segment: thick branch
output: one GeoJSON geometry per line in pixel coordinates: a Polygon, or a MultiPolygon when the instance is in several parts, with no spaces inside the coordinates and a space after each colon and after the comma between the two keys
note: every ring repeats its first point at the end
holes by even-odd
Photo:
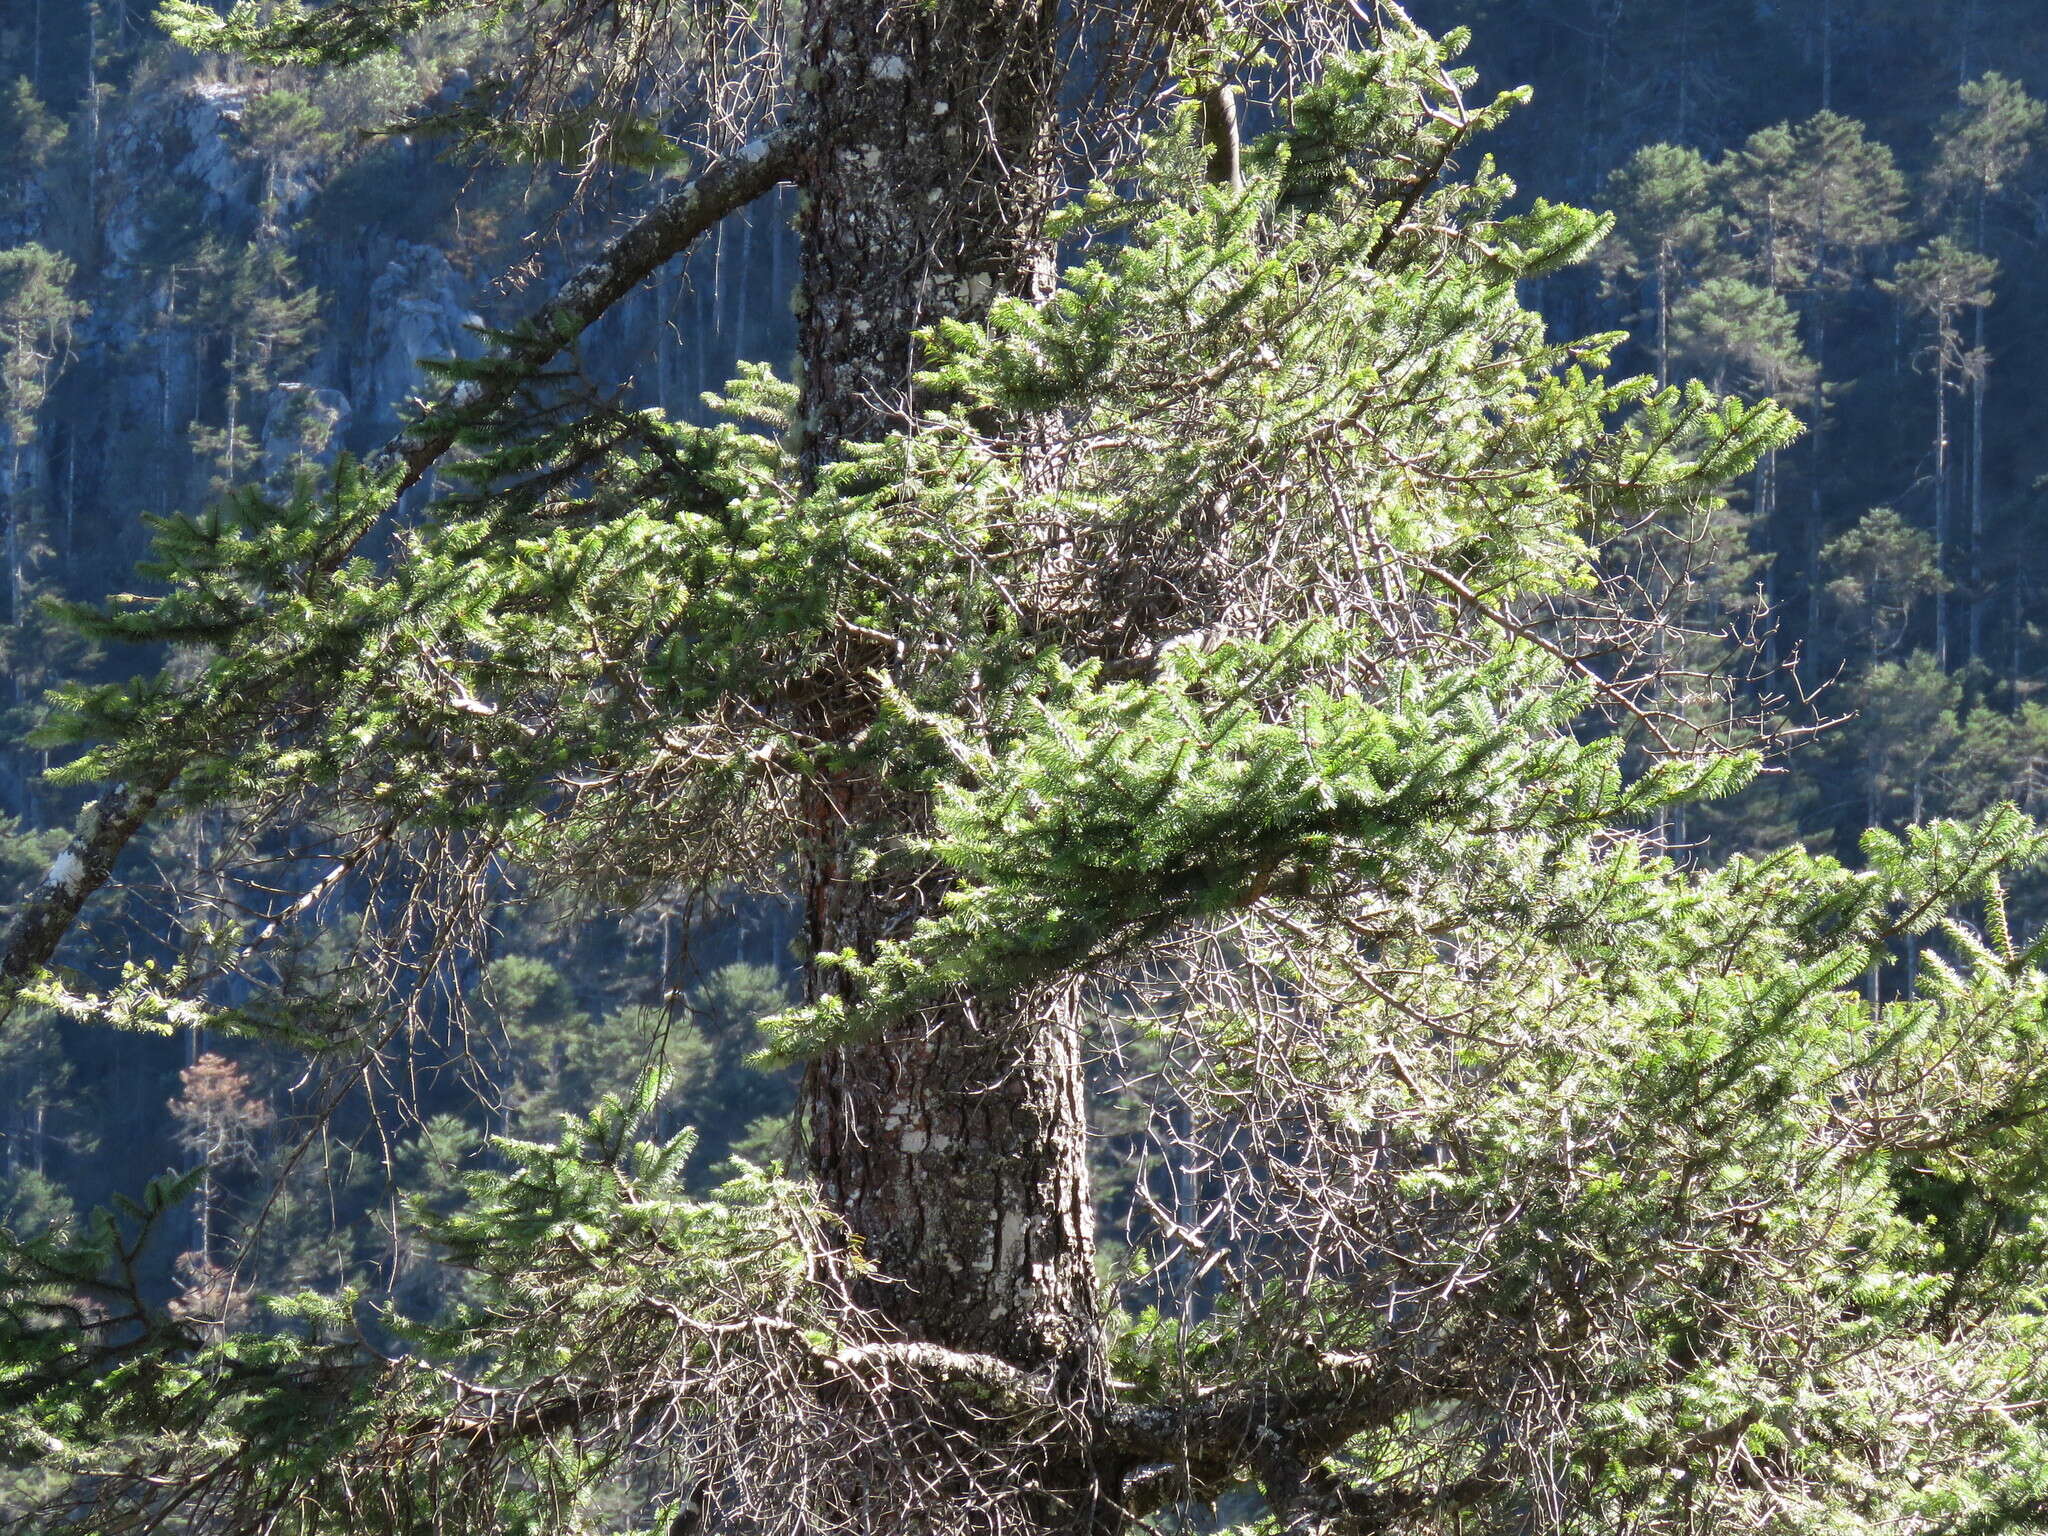
{"type": "Polygon", "coordinates": [[[1404,1378],[1382,1383],[1351,1377],[1349,1372],[1326,1368],[1320,1381],[1220,1395],[1177,1406],[1112,1405],[1099,1417],[1097,1429],[1107,1447],[1130,1468],[1122,1502],[1127,1514],[1140,1518],[1183,1498],[1212,1496],[1237,1479],[1243,1470],[1270,1462],[1280,1446],[1312,1466],[1356,1434],[1390,1423],[1428,1396],[1416,1383],[1404,1378]]]}
{"type": "MultiPolygon", "coordinates": [[[[453,445],[463,424],[508,402],[522,375],[544,366],[651,273],[726,216],[749,204],[794,173],[807,136],[798,127],[787,127],[750,142],[656,204],[569,279],[519,326],[494,342],[495,360],[514,366],[489,384],[464,383],[393,438],[371,462],[400,469],[393,498],[412,488],[453,445]]],[[[0,940],[0,1018],[11,1009],[23,986],[47,964],[89,898],[104,884],[120,854],[182,772],[186,762],[180,759],[159,763],[113,789],[85,811],[71,840],[25,899],[0,940]]],[[[352,543],[331,557],[345,560],[352,543]]]]}
{"type": "Polygon", "coordinates": [[[1055,1405],[1049,1373],[1029,1373],[994,1356],[960,1351],[922,1341],[885,1341],[848,1347],[820,1361],[826,1371],[855,1377],[894,1370],[921,1377],[932,1383],[967,1389],[1005,1411],[1019,1413],[1041,1412],[1055,1405]]]}
{"type": "Polygon", "coordinates": [[[113,789],[85,809],[69,842],[53,861],[41,880],[23,900],[4,937],[4,953],[0,953],[0,1018],[10,1009],[23,984],[42,968],[71,927],[86,900],[108,879],[116,859],[176,778],[180,764],[148,773],[113,789]]]}
{"type": "MultiPolygon", "coordinates": [[[[1048,1374],[1026,1372],[994,1356],[957,1351],[922,1341],[877,1341],[824,1352],[809,1345],[800,1326],[784,1319],[759,1317],[724,1323],[703,1324],[680,1313],[669,1318],[690,1333],[709,1337],[774,1336],[792,1349],[799,1372],[814,1385],[848,1381],[872,1389],[894,1379],[972,1399],[985,1408],[1019,1416],[1045,1413],[1057,1406],[1048,1374]]],[[[639,1413],[675,1394],[675,1382],[663,1380],[651,1389],[636,1381],[611,1379],[600,1386],[555,1384],[552,1390],[498,1387],[467,1381],[433,1368],[481,1411],[408,1419],[401,1432],[407,1436],[447,1435],[480,1447],[553,1434],[622,1412],[639,1413]]]]}

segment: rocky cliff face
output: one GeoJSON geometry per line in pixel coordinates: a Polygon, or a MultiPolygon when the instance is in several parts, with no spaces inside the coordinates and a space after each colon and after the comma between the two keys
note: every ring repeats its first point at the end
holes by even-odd
{"type": "MultiPolygon", "coordinates": [[[[198,509],[226,481],[258,474],[281,482],[293,460],[374,448],[431,385],[420,359],[475,355],[480,325],[505,321],[529,307],[587,240],[645,193],[628,185],[610,207],[570,208],[548,172],[450,163],[445,145],[363,132],[403,108],[406,88],[430,98],[453,89],[403,72],[394,80],[287,83],[253,74],[223,79],[198,62],[143,52],[124,86],[104,91],[99,113],[75,116],[61,145],[27,175],[0,244],[30,239],[66,251],[77,264],[76,296],[90,306],[38,423],[30,516],[56,532],[35,578],[84,598],[131,583],[127,572],[147,548],[143,515],[198,509]],[[531,227],[534,202],[556,204],[546,246],[513,248],[497,231],[531,227]]],[[[579,358],[593,384],[684,415],[701,412],[700,392],[722,386],[738,356],[782,361],[792,345],[784,294],[792,268],[784,209],[765,206],[669,272],[586,339],[579,358]]]]}
{"type": "Polygon", "coordinates": [[[168,79],[126,97],[108,121],[95,173],[101,242],[105,255],[116,268],[146,262],[151,242],[152,211],[166,195],[188,194],[193,213],[221,227],[252,226],[262,167],[241,136],[238,125],[251,91],[248,86],[197,79],[168,79]]]}
{"type": "MultiPolygon", "coordinates": [[[[264,471],[276,475],[296,456],[318,457],[371,444],[394,427],[403,404],[426,387],[420,358],[474,354],[479,305],[474,283],[439,246],[358,224],[350,241],[334,241],[320,220],[323,193],[345,166],[344,151],[280,165],[252,142],[244,121],[259,87],[246,83],[166,74],[125,95],[107,117],[91,178],[92,265],[81,263],[81,281],[93,313],[53,408],[60,430],[47,434],[54,475],[77,499],[72,521],[130,523],[132,510],[163,510],[173,487],[189,502],[205,429],[223,426],[230,387],[241,389],[237,424],[254,432],[264,471]],[[317,299],[305,346],[281,348],[266,377],[233,380],[221,339],[238,317],[222,310],[274,302],[274,295],[221,282],[242,247],[268,242],[276,246],[317,299]]],[[[429,166],[428,151],[401,145],[398,156],[429,166]]]]}
{"type": "Polygon", "coordinates": [[[355,365],[349,371],[350,395],[358,420],[383,432],[395,424],[398,406],[422,392],[427,382],[420,359],[477,355],[477,328],[484,323],[471,307],[470,289],[442,249],[399,239],[390,260],[368,285],[364,327],[350,349],[355,365]]]}

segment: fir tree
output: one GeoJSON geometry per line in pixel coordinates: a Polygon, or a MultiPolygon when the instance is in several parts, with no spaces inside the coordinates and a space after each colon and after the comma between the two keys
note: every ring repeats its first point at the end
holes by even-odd
{"type": "Polygon", "coordinates": [[[1795,398],[1811,389],[1815,371],[1800,342],[1796,317],[1781,293],[1729,275],[1710,277],[1680,301],[1671,319],[1674,349],[1690,368],[1697,369],[1717,391],[1728,387],[1795,398]]]}
{"type": "MultiPolygon", "coordinates": [[[[54,682],[52,660],[76,660],[36,606],[31,572],[50,552],[47,535],[48,518],[38,441],[44,405],[56,380],[71,359],[73,330],[88,308],[71,294],[76,269],[70,259],[35,244],[0,252],[0,432],[5,432],[7,460],[0,491],[4,491],[7,601],[4,647],[10,681],[11,723],[20,726],[33,688],[54,682]]],[[[32,816],[34,806],[19,748],[14,753],[17,812],[32,816]]]]}
{"type": "Polygon", "coordinates": [[[169,1105],[180,1147],[194,1158],[202,1171],[196,1222],[195,1270],[203,1277],[212,1277],[220,1267],[215,1263],[221,1194],[218,1181],[222,1174],[254,1161],[257,1136],[274,1118],[268,1106],[252,1095],[246,1073],[231,1060],[209,1051],[199,1056],[180,1076],[181,1092],[169,1105]]]}
{"type": "Polygon", "coordinates": [[[50,112],[26,77],[18,77],[0,96],[0,243],[10,245],[42,239],[45,209],[50,195],[43,179],[65,143],[66,129],[61,120],[50,112]]]}
{"type": "Polygon", "coordinates": [[[285,186],[296,178],[309,163],[332,150],[334,138],[319,107],[300,92],[279,87],[255,96],[243,110],[241,126],[252,148],[262,157],[264,167],[260,209],[266,227],[275,228],[281,212],[285,186]]]}
{"type": "Polygon", "coordinates": [[[1947,584],[1940,564],[1938,547],[1926,530],[1911,527],[1891,508],[1876,508],[1821,550],[1824,569],[1831,574],[1826,590],[1851,641],[1850,653],[1861,663],[1890,657],[1905,641],[1917,607],[1947,584]]]}
{"type": "Polygon", "coordinates": [[[76,269],[69,259],[34,244],[0,252],[0,427],[7,434],[8,454],[6,481],[8,594],[8,623],[18,625],[24,620],[24,583],[41,511],[35,449],[42,408],[57,376],[70,359],[73,329],[87,308],[70,293],[76,269]]]}
{"type": "MultiPolygon", "coordinates": [[[[1602,582],[1608,533],[1720,513],[1719,489],[1793,434],[1779,407],[1607,374],[1615,336],[1556,341],[1516,294],[1604,241],[1605,220],[1548,202],[1510,213],[1511,185],[1467,150],[1518,98],[1475,101],[1458,50],[1386,13],[1364,52],[1322,51],[1291,80],[1240,66],[1266,134],[1235,143],[1211,59],[1190,69],[1184,108],[1068,207],[1054,211],[1055,12],[833,2],[805,11],[794,120],[679,187],[486,356],[379,461],[162,526],[155,598],[84,618],[99,635],[207,648],[183,675],[72,691],[51,735],[94,743],[67,776],[121,775],[10,928],[5,973],[25,996],[90,1021],[244,1031],[375,1075],[426,998],[463,999],[502,905],[525,883],[622,904],[690,882],[799,885],[806,991],[767,1031],[803,1072],[804,1177],[745,1168],[708,1198],[689,1191],[692,1137],[650,1138],[659,1073],[538,1142],[501,1137],[453,1210],[429,1200],[413,1220],[468,1279],[455,1306],[426,1324],[341,1293],[275,1297],[231,1328],[169,1316],[132,1281],[137,1246],[188,1191],[171,1181],[67,1234],[2,1240],[0,1434],[69,1468],[86,1525],[338,1533],[575,1532],[614,1508],[639,1528],[1117,1534],[1250,1492],[1265,1527],[1290,1532],[1833,1530],[2026,1522],[2039,1497],[2043,950],[2005,901],[2044,841],[2016,811],[1867,836],[1859,869],[1798,850],[1689,872],[1632,829],[1745,782],[1757,763],[1673,709],[1636,609],[1602,582]],[[540,370],[661,259],[787,172],[805,183],[801,380],[746,370],[710,426],[581,401],[540,370]],[[121,845],[155,806],[241,817],[254,916],[213,925],[233,975],[138,965],[107,992],[44,965],[121,845]],[[1164,1169],[1180,1191],[1100,1268],[1086,1154],[1085,1025],[1109,1015],[1154,1042],[1164,1169]],[[350,922],[345,985],[280,1001],[263,945],[345,880],[390,882],[350,922]],[[395,495],[460,442],[463,492],[377,544],[395,495]],[[1865,988],[1910,943],[1918,986],[1865,988]],[[90,1286],[112,1323],[51,1299],[90,1286]],[[1620,721],[1653,748],[1625,773],[1620,721]]],[[[348,0],[313,11],[179,9],[193,32],[279,60],[373,51],[445,6],[348,0]]],[[[529,86],[582,66],[574,25],[543,11],[529,86]]],[[[668,31],[599,31],[607,64],[668,31]]]]}
{"type": "Polygon", "coordinates": [[[196,323],[220,350],[223,375],[222,416],[219,428],[195,427],[192,434],[198,456],[215,470],[208,494],[219,495],[255,473],[261,445],[250,422],[250,412],[303,354],[318,321],[319,294],[299,283],[295,263],[275,238],[261,238],[231,253],[216,245],[203,247],[193,263],[200,282],[196,308],[196,323]]]}
{"type": "Polygon", "coordinates": [[[1801,122],[1780,124],[1758,132],[1721,159],[1716,168],[1737,217],[1737,233],[1753,254],[1765,286],[1785,291],[1834,292],[1856,279],[1867,256],[1897,238],[1907,187],[1889,148],[1870,140],[1862,123],[1829,111],[1801,122]]]}
{"type": "Polygon", "coordinates": [[[1806,295],[1809,317],[1808,353],[1813,361],[1807,407],[1810,470],[1805,528],[1806,633],[1817,631],[1822,581],[1818,556],[1825,522],[1828,325],[1830,303],[1858,280],[1868,259],[1901,234],[1900,214],[1906,199],[1905,182],[1888,147],[1870,140],[1861,122],[1825,110],[1798,124],[1782,123],[1754,134],[1716,165],[1736,216],[1736,234],[1747,249],[1763,287],[1806,295]]]}
{"type": "Polygon", "coordinates": [[[1929,652],[1919,650],[1902,659],[1876,662],[1858,679],[1852,704],[1855,715],[1854,735],[1861,749],[1866,826],[1877,827],[1891,819],[1885,812],[1896,805],[1910,825],[1921,824],[1935,779],[1962,739],[1960,720],[1963,699],[1961,682],[1929,652]]]}
{"type": "Polygon", "coordinates": [[[1975,230],[1977,248],[1984,249],[1984,222],[1989,202],[2006,191],[2031,156],[2035,142],[2048,120],[2048,105],[2030,96],[2020,83],[1992,71],[1961,86],[1958,107],[1944,119],[1937,130],[1936,161],[1929,178],[1936,196],[1961,202],[1975,230]]]}

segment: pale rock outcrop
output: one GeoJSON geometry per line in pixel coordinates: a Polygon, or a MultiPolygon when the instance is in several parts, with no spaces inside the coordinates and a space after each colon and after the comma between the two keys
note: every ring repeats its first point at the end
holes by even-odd
{"type": "Polygon", "coordinates": [[[367,322],[351,395],[359,418],[385,428],[394,423],[405,401],[431,393],[430,381],[418,362],[422,358],[474,357],[482,350],[475,328],[482,323],[466,302],[463,281],[443,251],[426,246],[400,241],[396,254],[369,288],[365,308],[367,322]]]}

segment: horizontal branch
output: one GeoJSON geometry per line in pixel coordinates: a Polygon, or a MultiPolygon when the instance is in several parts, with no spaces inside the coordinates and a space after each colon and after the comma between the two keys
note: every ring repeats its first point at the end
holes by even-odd
{"type": "MultiPolygon", "coordinates": [[[[788,1364],[813,1386],[842,1381],[872,1388],[912,1379],[925,1389],[942,1388],[974,1399],[983,1407],[1018,1416],[1040,1414],[1056,1406],[1048,1374],[1026,1371],[995,1356],[959,1351],[923,1341],[886,1340],[821,1351],[809,1342],[806,1328],[785,1318],[757,1317],[705,1324],[663,1303],[652,1306],[682,1331],[707,1339],[775,1337],[790,1354],[788,1364]]],[[[410,1418],[398,1432],[407,1437],[450,1436],[478,1448],[574,1430],[585,1423],[670,1403],[677,1389],[672,1379],[653,1385],[616,1378],[596,1386],[558,1381],[539,1391],[531,1387],[498,1387],[466,1380],[430,1364],[427,1368],[454,1388],[459,1398],[483,1407],[442,1417],[431,1414],[410,1418]]]]}
{"type": "Polygon", "coordinates": [[[1419,1383],[1403,1375],[1378,1380],[1344,1357],[1324,1356],[1297,1382],[1219,1394],[1176,1405],[1112,1404],[1098,1413],[1096,1429],[1104,1447],[1129,1468],[1121,1502],[1128,1516],[1145,1517],[1181,1499],[1214,1497],[1249,1469],[1260,1475],[1278,1456],[1312,1467],[1356,1435],[1391,1423],[1433,1396],[1419,1383]]]}
{"type": "Polygon", "coordinates": [[[1052,1408],[1055,1401],[1047,1374],[1031,1373],[992,1355],[968,1353],[921,1341],[887,1341],[847,1347],[820,1361],[827,1371],[854,1376],[898,1370],[951,1386],[970,1388],[1006,1411],[1024,1413],[1052,1408]]]}
{"type": "MultiPolygon", "coordinates": [[[[509,402],[522,376],[546,365],[651,273],[724,218],[756,200],[796,171],[806,138],[798,127],[786,127],[748,143],[662,199],[567,280],[516,328],[493,339],[493,361],[511,365],[487,383],[464,381],[370,457],[373,467],[399,469],[393,492],[394,503],[454,446],[463,425],[509,402]]],[[[107,881],[120,854],[180,776],[188,760],[177,758],[149,767],[87,807],[69,841],[22,903],[0,939],[0,1019],[10,1012],[23,987],[49,962],[89,898],[107,881]]],[[[330,555],[332,564],[348,558],[352,541],[330,555]]]]}

